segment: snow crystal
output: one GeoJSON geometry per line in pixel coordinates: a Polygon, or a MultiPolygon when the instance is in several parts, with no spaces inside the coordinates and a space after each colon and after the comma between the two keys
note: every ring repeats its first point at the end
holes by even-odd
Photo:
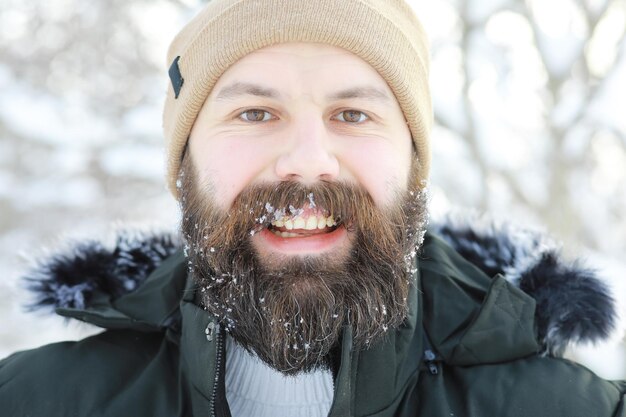
{"type": "Polygon", "coordinates": [[[286,212],[285,208],[283,208],[279,210],[275,210],[273,213],[273,219],[276,221],[282,220],[285,216],[286,212]]]}
{"type": "Polygon", "coordinates": [[[296,209],[293,205],[289,205],[289,210],[291,214],[295,217],[299,216],[305,211],[302,209],[296,209]]]}

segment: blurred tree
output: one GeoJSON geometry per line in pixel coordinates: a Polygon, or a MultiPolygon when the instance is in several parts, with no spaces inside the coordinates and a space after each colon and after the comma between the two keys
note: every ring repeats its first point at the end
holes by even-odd
{"type": "Polygon", "coordinates": [[[547,2],[536,0],[460,0],[435,4],[415,1],[415,8],[429,17],[425,21],[433,42],[433,90],[438,128],[433,135],[435,154],[433,182],[452,204],[472,207],[544,226],[572,245],[589,247],[617,256],[626,250],[626,144],[626,122],[620,111],[626,86],[626,2],[619,0],[576,1],[562,0],[547,2]],[[450,166],[459,167],[458,158],[464,159],[462,172],[448,170],[450,166]],[[450,145],[459,149],[450,153],[450,145]]]}

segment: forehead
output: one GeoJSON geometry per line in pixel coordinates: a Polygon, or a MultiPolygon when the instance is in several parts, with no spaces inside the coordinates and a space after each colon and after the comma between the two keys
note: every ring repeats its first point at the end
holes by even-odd
{"type": "Polygon", "coordinates": [[[323,95],[327,98],[341,99],[351,97],[338,97],[331,94],[341,90],[345,96],[347,87],[358,88],[358,95],[382,101],[389,100],[394,97],[392,92],[386,82],[374,68],[364,60],[356,55],[341,48],[319,43],[303,43],[297,42],[274,45],[257,50],[247,55],[228,68],[215,85],[210,95],[210,99],[215,100],[231,99],[246,92],[269,97],[290,99],[296,96],[310,95],[314,96],[323,95]]]}

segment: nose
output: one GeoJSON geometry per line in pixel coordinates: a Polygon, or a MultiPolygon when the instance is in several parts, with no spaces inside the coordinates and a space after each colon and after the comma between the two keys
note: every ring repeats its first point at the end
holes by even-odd
{"type": "Polygon", "coordinates": [[[285,149],[277,159],[275,169],[276,175],[282,180],[292,180],[307,183],[314,183],[321,180],[331,181],[336,179],[339,174],[339,163],[333,151],[333,146],[325,125],[322,119],[314,116],[304,116],[294,121],[287,138],[288,143],[285,149]]]}

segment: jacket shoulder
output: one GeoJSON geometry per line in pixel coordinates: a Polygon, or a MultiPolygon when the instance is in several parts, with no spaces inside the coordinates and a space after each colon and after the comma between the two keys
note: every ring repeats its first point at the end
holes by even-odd
{"type": "Polygon", "coordinates": [[[626,381],[606,381],[583,366],[564,359],[533,355],[528,357],[500,363],[469,366],[455,366],[442,363],[437,374],[424,373],[418,383],[418,388],[414,393],[415,409],[409,408],[402,416],[415,415],[481,417],[487,416],[510,417],[626,417],[626,381]]]}
{"type": "Polygon", "coordinates": [[[110,330],[77,342],[55,343],[31,350],[16,353],[0,361],[0,408],[9,415],[86,416],[148,415],[155,416],[177,415],[174,409],[178,400],[173,396],[179,391],[174,387],[178,380],[176,345],[168,341],[163,333],[126,330],[110,330]]]}
{"type": "Polygon", "coordinates": [[[525,408],[531,414],[517,413],[521,415],[540,415],[539,408],[547,416],[589,416],[593,415],[602,416],[624,416],[624,414],[616,414],[617,410],[623,407],[624,396],[626,392],[626,381],[608,381],[600,377],[584,366],[566,359],[547,356],[534,356],[511,364],[511,371],[515,377],[515,382],[509,386],[510,397],[510,404],[521,410],[525,408]]]}
{"type": "Polygon", "coordinates": [[[546,417],[586,417],[590,416],[607,417],[612,416],[625,417],[624,396],[626,392],[626,383],[622,381],[606,381],[581,365],[559,358],[532,356],[504,363],[469,367],[448,367],[448,375],[444,379],[452,378],[457,382],[452,390],[448,385],[447,395],[454,398],[452,402],[476,411],[465,415],[475,416],[494,415],[505,417],[523,417],[527,416],[546,417]]]}

